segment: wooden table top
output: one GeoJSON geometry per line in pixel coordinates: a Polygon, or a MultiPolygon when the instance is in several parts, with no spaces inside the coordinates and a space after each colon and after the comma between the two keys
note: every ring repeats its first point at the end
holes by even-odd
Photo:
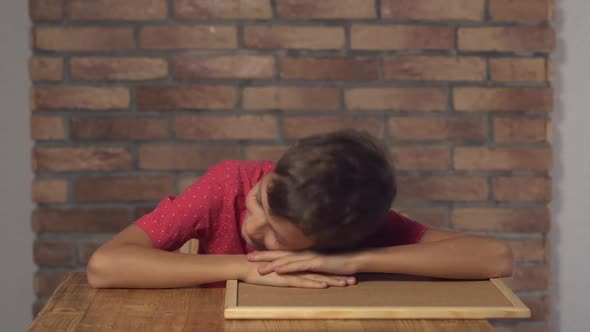
{"type": "Polygon", "coordinates": [[[214,331],[237,331],[241,332],[256,331],[412,331],[418,332],[439,331],[460,332],[495,331],[486,320],[225,320],[223,314],[225,289],[203,288],[168,289],[149,290],[141,289],[94,289],[89,287],[85,273],[76,272],[69,274],[55,291],[44,308],[30,326],[29,331],[214,331]]]}

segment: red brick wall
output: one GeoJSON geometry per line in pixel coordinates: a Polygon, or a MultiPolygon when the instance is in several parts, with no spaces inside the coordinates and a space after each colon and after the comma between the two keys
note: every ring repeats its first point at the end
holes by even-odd
{"type": "Polygon", "coordinates": [[[31,219],[36,236],[34,261],[40,266],[35,278],[36,310],[43,304],[65,271],[83,270],[90,254],[103,241],[147,211],[165,195],[181,191],[211,165],[226,158],[277,158],[290,141],[310,134],[343,127],[363,128],[389,142],[396,160],[401,188],[397,207],[428,224],[495,236],[512,244],[518,264],[510,283],[533,309],[533,322],[507,331],[543,331],[547,317],[546,233],[549,225],[547,204],[550,199],[551,138],[549,113],[552,109],[551,66],[549,55],[555,45],[551,0],[98,0],[30,0],[30,12],[32,20],[31,45],[34,55],[30,60],[32,132],[36,145],[33,151],[33,199],[38,205],[31,219]]]}

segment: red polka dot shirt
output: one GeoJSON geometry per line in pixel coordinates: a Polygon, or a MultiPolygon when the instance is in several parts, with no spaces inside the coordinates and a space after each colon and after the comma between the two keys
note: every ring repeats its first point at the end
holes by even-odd
{"type": "MultiPolygon", "coordinates": [[[[208,172],[178,196],[169,196],[163,199],[154,210],[137,220],[135,224],[145,231],[156,248],[168,251],[178,250],[186,241],[194,238],[199,240],[199,254],[245,254],[256,250],[246,244],[241,235],[241,229],[246,213],[245,199],[250,189],[267,174],[274,170],[275,164],[270,161],[243,161],[231,160],[219,163],[209,169],[208,172]]],[[[428,227],[390,210],[386,224],[375,235],[366,240],[364,247],[378,247],[411,244],[418,243],[428,227]]]]}

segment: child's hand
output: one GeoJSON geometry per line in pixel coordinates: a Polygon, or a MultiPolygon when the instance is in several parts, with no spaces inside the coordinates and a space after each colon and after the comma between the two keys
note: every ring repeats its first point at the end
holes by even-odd
{"type": "Polygon", "coordinates": [[[244,275],[241,280],[248,283],[261,285],[287,287],[312,288],[341,287],[346,286],[351,283],[347,281],[347,277],[342,276],[315,274],[317,273],[296,273],[280,275],[274,272],[269,273],[262,275],[258,271],[261,264],[251,263],[247,263],[248,265],[244,275]]]}
{"type": "Polygon", "coordinates": [[[257,271],[261,274],[267,274],[273,272],[281,274],[300,272],[316,272],[350,276],[357,273],[357,269],[354,254],[343,254],[327,255],[316,253],[311,251],[301,252],[277,251],[260,251],[248,255],[248,260],[252,262],[269,262],[271,263],[261,265],[257,271]]]}

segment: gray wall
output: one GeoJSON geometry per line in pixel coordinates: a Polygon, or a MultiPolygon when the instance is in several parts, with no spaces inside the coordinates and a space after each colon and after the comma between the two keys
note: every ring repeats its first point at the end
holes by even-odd
{"type": "Polygon", "coordinates": [[[34,269],[32,258],[32,243],[33,235],[30,229],[30,213],[31,207],[30,188],[32,176],[30,162],[29,116],[28,105],[28,84],[26,63],[28,56],[29,21],[27,15],[27,1],[19,0],[2,0],[0,4],[0,217],[0,267],[0,331],[24,331],[31,320],[31,304],[33,300],[32,285],[32,276],[34,269]]]}
{"type": "Polygon", "coordinates": [[[551,236],[553,280],[552,285],[553,330],[567,332],[588,331],[590,322],[589,308],[590,290],[590,110],[590,22],[587,17],[590,13],[590,0],[556,0],[556,9],[558,50],[554,57],[556,73],[556,111],[553,116],[554,136],[554,200],[551,206],[553,215],[551,236]]]}

